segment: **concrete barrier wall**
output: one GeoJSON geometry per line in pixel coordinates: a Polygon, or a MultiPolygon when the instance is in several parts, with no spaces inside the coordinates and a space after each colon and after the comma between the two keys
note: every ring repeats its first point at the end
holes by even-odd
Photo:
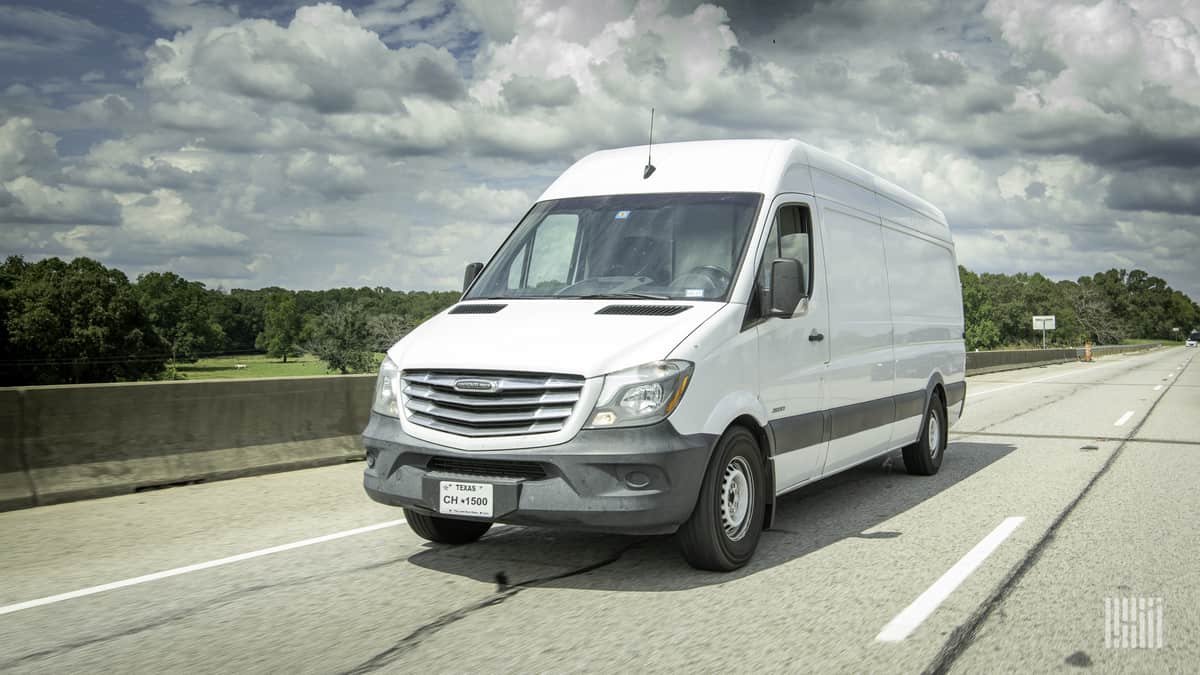
{"type": "MultiPolygon", "coordinates": [[[[1081,360],[1084,356],[1084,348],[1058,349],[1008,350],[967,352],[966,370],[968,375],[973,375],[1081,360]]],[[[1149,344],[1098,346],[1093,348],[1093,358],[1100,358],[1106,355],[1142,351],[1162,347],[1160,343],[1149,344]]]]}
{"type": "Polygon", "coordinates": [[[109,384],[0,389],[0,445],[0,510],[131,492],[143,488],[338,463],[362,458],[360,435],[369,415],[375,375],[246,380],[109,384]]]}
{"type": "MultiPolygon", "coordinates": [[[[81,385],[0,389],[0,511],[129,492],[144,488],[338,463],[363,457],[360,434],[367,424],[375,375],[245,380],[81,385]]],[[[975,374],[1076,360],[1083,350],[1057,349],[967,353],[967,373],[975,374]]],[[[1096,354],[1152,349],[1159,344],[1097,349],[1096,354]]]]}
{"type": "Polygon", "coordinates": [[[1078,359],[1075,348],[1068,349],[1016,350],[967,352],[966,366],[968,375],[980,374],[1028,367],[1032,365],[1045,365],[1073,361],[1078,359]]]}

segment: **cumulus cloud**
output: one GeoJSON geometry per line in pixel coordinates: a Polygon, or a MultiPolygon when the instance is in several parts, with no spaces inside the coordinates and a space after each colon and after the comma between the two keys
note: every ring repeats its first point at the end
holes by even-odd
{"type": "MultiPolygon", "coordinates": [[[[142,36],[135,70],[109,62],[82,62],[37,80],[15,75],[0,98],[0,213],[7,247],[18,252],[74,251],[141,269],[163,264],[201,277],[309,287],[339,284],[456,288],[465,262],[485,258],[556,173],[591,149],[644,143],[649,108],[656,108],[655,140],[799,136],[926,196],[947,213],[958,236],[960,260],[974,268],[998,271],[1034,270],[1066,278],[1108,265],[1149,268],[1200,298],[1200,273],[1185,261],[1200,254],[1200,5],[1162,0],[918,0],[903,3],[632,0],[563,3],[546,0],[373,0],[348,9],[316,2],[292,10],[241,3],[153,0],[146,7],[159,32],[142,36]]],[[[60,13],[21,9],[17,37],[61,32],[60,53],[82,50],[114,34],[114,28],[60,13]]],[[[53,58],[17,48],[9,59],[53,58]]]]}
{"type": "Polygon", "coordinates": [[[64,247],[79,255],[159,263],[178,257],[201,257],[243,254],[247,236],[197,217],[191,205],[180,195],[173,190],[159,189],[145,195],[120,195],[120,222],[117,228],[101,228],[89,225],[81,225],[55,234],[55,239],[64,247]]]}
{"type": "Polygon", "coordinates": [[[0,125],[0,180],[10,180],[33,172],[37,172],[57,161],[57,138],[52,134],[37,130],[30,118],[13,118],[0,125]]]}
{"type": "Polygon", "coordinates": [[[6,192],[0,200],[0,222],[31,224],[62,224],[85,223],[101,225],[111,225],[118,222],[120,211],[119,205],[111,193],[104,191],[97,192],[76,187],[47,185],[27,176],[21,176],[2,184],[6,192]]]}
{"type": "Polygon", "coordinates": [[[486,220],[515,223],[531,204],[531,199],[525,191],[514,189],[493,189],[485,184],[469,186],[459,189],[426,190],[417,194],[417,200],[426,203],[435,204],[447,213],[460,217],[468,216],[486,220]]]}

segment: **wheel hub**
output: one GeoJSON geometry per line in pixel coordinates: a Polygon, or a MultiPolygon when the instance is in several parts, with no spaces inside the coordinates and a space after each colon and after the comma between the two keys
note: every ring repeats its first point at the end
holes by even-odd
{"type": "Polygon", "coordinates": [[[722,525],[726,535],[732,541],[739,541],[749,529],[751,511],[754,500],[752,473],[749,465],[743,457],[734,457],[724,469],[720,501],[720,510],[722,525]]]}
{"type": "Polygon", "coordinates": [[[931,413],[928,426],[927,438],[929,449],[930,457],[935,459],[940,449],[940,443],[941,427],[938,416],[931,413]]]}

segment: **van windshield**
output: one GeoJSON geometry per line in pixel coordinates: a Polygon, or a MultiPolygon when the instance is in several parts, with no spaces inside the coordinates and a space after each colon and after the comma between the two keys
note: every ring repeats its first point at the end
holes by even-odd
{"type": "Polygon", "coordinates": [[[545,201],[535,205],[495,255],[464,299],[498,298],[641,298],[701,300],[724,300],[729,292],[763,196],[755,193],[675,193],[589,197],[545,201]]]}

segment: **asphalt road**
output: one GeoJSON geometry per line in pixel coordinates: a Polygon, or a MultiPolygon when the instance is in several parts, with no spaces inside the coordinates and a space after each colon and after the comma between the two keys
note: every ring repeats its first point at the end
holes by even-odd
{"type": "Polygon", "coordinates": [[[1193,672],[1200,660],[1200,539],[1193,531],[1200,514],[1200,364],[1190,363],[1197,350],[1173,349],[970,378],[965,416],[954,431],[941,472],[932,478],[907,476],[897,454],[787,495],[751,566],[730,575],[696,572],[682,562],[671,539],[604,536],[500,526],[478,543],[457,548],[428,545],[397,521],[402,512],[372,503],[361,493],[359,464],[234,480],[0,514],[0,671],[25,672],[510,672],[634,671],[1004,672],[1008,671],[1193,672]],[[1106,647],[1106,598],[1162,598],[1162,648],[1106,647]]]}

